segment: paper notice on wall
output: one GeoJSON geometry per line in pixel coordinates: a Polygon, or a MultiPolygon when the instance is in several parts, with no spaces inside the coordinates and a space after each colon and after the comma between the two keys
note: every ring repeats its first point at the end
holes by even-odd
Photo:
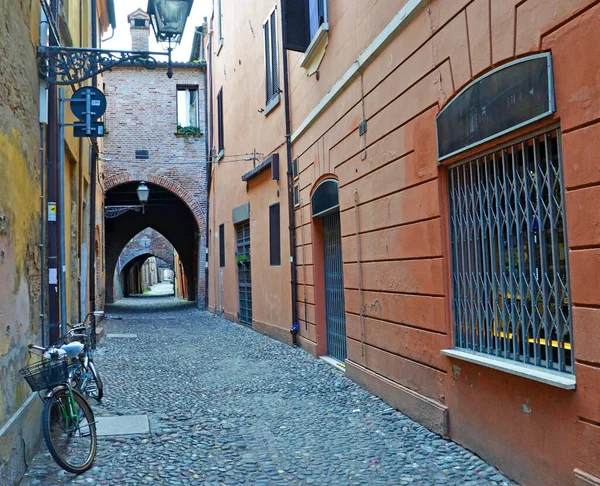
{"type": "Polygon", "coordinates": [[[56,285],[58,284],[57,275],[57,269],[55,268],[49,268],[49,273],[48,278],[49,282],[47,282],[51,285],[56,285]]]}
{"type": "Polygon", "coordinates": [[[53,222],[54,222],[58,219],[56,219],[57,214],[56,207],[56,203],[54,202],[49,202],[48,205],[48,221],[53,222]]]}

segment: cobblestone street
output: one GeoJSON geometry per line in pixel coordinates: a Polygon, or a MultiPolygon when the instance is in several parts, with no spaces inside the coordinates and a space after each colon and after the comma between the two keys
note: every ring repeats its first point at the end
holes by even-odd
{"type": "Polygon", "coordinates": [[[105,397],[102,404],[92,403],[97,416],[148,415],[151,429],[149,435],[100,437],[94,468],[79,477],[64,472],[51,460],[44,443],[20,485],[92,484],[97,485],[148,484],[180,485],[185,484],[333,484],[498,485],[511,484],[501,473],[458,445],[442,439],[404,416],[347,379],[338,371],[323,361],[236,324],[197,310],[187,303],[171,297],[149,295],[124,300],[106,309],[105,333],[137,334],[137,339],[104,337],[94,356],[105,385],[105,397]]]}

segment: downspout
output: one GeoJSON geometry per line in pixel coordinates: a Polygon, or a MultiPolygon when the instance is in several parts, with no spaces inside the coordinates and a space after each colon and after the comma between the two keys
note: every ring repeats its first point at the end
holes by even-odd
{"type": "MultiPolygon", "coordinates": [[[[293,189],[292,156],[291,125],[288,60],[287,51],[283,48],[283,66],[284,88],[285,122],[285,131],[287,162],[287,179],[288,205],[289,219],[288,224],[289,228],[291,283],[292,326],[291,331],[294,346],[297,345],[297,334],[299,330],[298,314],[297,309],[297,273],[295,259],[295,235],[293,189]]],[[[286,39],[286,23],[282,21],[282,38],[286,39]]]]}
{"type": "MultiPolygon", "coordinates": [[[[58,238],[58,221],[47,219],[48,239],[47,245],[48,271],[48,320],[49,344],[54,344],[58,341],[59,335],[58,331],[59,309],[58,274],[58,250],[57,246],[58,238]]],[[[50,84],[48,88],[48,115],[47,138],[47,202],[56,205],[57,199],[57,150],[58,146],[57,139],[58,135],[57,104],[58,94],[56,85],[50,84]]],[[[50,9],[53,18],[57,18],[58,8],[58,0],[51,0],[50,9]]],[[[55,30],[50,28],[50,46],[56,46],[60,44],[59,40],[55,35],[55,30]]]]}
{"type": "MultiPolygon", "coordinates": [[[[90,159],[90,209],[89,247],[88,251],[89,261],[88,280],[89,278],[89,295],[91,318],[90,322],[91,330],[91,343],[92,349],[96,349],[96,318],[95,314],[96,306],[96,288],[95,255],[96,243],[95,239],[96,215],[96,200],[97,158],[98,156],[96,138],[92,139],[93,148],[90,159]]],[[[91,26],[92,48],[97,48],[97,0],[91,0],[91,26]]],[[[97,88],[97,76],[92,76],[92,86],[97,88]]]]}
{"type": "MultiPolygon", "coordinates": [[[[41,260],[40,265],[41,271],[40,294],[40,314],[41,338],[42,346],[46,347],[47,342],[45,304],[46,292],[45,293],[46,277],[46,245],[45,218],[46,212],[45,208],[46,202],[46,189],[45,185],[46,181],[45,174],[46,170],[45,131],[45,126],[48,122],[48,102],[47,87],[46,85],[45,106],[45,117],[40,117],[40,244],[41,260]]],[[[48,20],[43,8],[40,13],[40,46],[48,46],[48,20]]],[[[40,115],[42,108],[40,106],[40,115]]],[[[40,102],[42,97],[40,95],[40,102]]]]}
{"type": "MultiPolygon", "coordinates": [[[[207,186],[207,206],[205,222],[206,224],[205,233],[206,243],[205,247],[207,252],[211,251],[209,245],[212,245],[212,241],[209,241],[209,233],[210,195],[209,190],[210,192],[211,173],[210,168],[211,166],[208,159],[210,156],[210,145],[208,136],[205,137],[205,153],[207,157],[206,164],[206,168],[207,172],[206,176],[207,186]]],[[[205,132],[208,132],[209,121],[213,118],[209,118],[208,97],[208,68],[205,61],[204,84],[205,116],[205,132]]],[[[205,267],[205,309],[208,309],[209,301],[209,281],[210,269],[206,254],[204,255],[205,267]]],[[[211,97],[211,117],[212,115],[212,95],[211,97]]],[[[201,48],[204,49],[204,42],[202,42],[201,48]]]]}

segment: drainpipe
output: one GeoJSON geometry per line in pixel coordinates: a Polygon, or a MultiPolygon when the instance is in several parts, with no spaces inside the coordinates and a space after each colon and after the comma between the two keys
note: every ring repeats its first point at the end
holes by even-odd
{"type": "MultiPolygon", "coordinates": [[[[59,335],[58,331],[59,309],[58,274],[58,250],[57,246],[58,236],[58,224],[56,220],[51,222],[48,217],[47,226],[48,239],[47,244],[48,272],[48,314],[49,344],[54,344],[58,341],[59,335]]],[[[48,115],[47,138],[47,202],[57,204],[57,150],[58,146],[57,141],[58,134],[57,105],[58,94],[56,85],[50,84],[48,88],[48,115]]],[[[58,18],[58,0],[51,0],[50,7],[53,18],[58,18]]],[[[59,40],[53,35],[53,29],[50,29],[50,45],[55,46],[59,44],[59,40]]]]}
{"type": "MultiPolygon", "coordinates": [[[[97,155],[97,149],[96,138],[92,139],[93,148],[90,160],[90,211],[89,246],[88,252],[89,260],[89,268],[88,272],[89,286],[89,297],[91,317],[90,323],[91,329],[91,345],[92,349],[96,349],[96,317],[94,313],[96,309],[96,292],[95,253],[96,244],[95,239],[96,215],[96,203],[97,155]]],[[[92,48],[97,48],[97,0],[91,0],[91,22],[92,48]]],[[[97,76],[93,76],[92,81],[92,86],[97,88],[97,76]]]]}
{"type": "MultiPolygon", "coordinates": [[[[211,173],[209,160],[210,154],[210,147],[208,135],[205,138],[205,153],[207,158],[206,162],[207,200],[207,205],[205,223],[206,252],[210,251],[208,246],[213,244],[209,239],[209,225],[210,203],[209,190],[210,192],[211,173]]],[[[209,125],[209,120],[212,121],[212,93],[210,102],[211,104],[210,119],[209,116],[208,85],[208,69],[206,61],[205,64],[204,84],[205,116],[205,134],[207,131],[206,129],[209,125]]],[[[210,270],[208,262],[207,255],[203,255],[203,260],[205,267],[205,309],[208,309],[209,299],[209,278],[210,270]]],[[[204,42],[202,42],[202,49],[204,49],[204,42]]],[[[209,46],[211,45],[211,41],[209,39],[209,46]]],[[[205,26],[207,23],[205,18],[205,20],[205,26]]],[[[207,35],[205,31],[203,35],[207,35]]]]}
{"type": "Polygon", "coordinates": [[[58,147],[59,154],[58,161],[58,186],[59,191],[57,204],[59,225],[59,276],[60,306],[60,313],[61,335],[65,337],[67,330],[67,307],[66,284],[67,279],[66,274],[66,241],[65,232],[66,228],[65,224],[66,214],[65,179],[65,113],[65,88],[59,88],[59,124],[58,147]]]}
{"type": "MultiPolygon", "coordinates": [[[[287,51],[283,48],[283,68],[284,86],[285,124],[285,130],[287,161],[287,182],[289,221],[290,258],[291,280],[292,316],[292,323],[291,332],[294,345],[297,345],[297,334],[299,330],[298,314],[297,309],[297,274],[295,260],[295,236],[294,213],[293,186],[292,159],[291,124],[289,86],[288,58],[287,51]]],[[[282,21],[282,37],[286,39],[286,23],[282,21]]]]}

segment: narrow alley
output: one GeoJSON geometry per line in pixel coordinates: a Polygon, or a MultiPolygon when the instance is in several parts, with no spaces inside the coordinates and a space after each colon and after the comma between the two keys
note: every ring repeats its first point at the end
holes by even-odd
{"type": "Polygon", "coordinates": [[[95,358],[105,384],[105,397],[102,404],[92,403],[97,416],[148,415],[150,434],[100,437],[94,468],[76,477],[56,467],[45,447],[41,447],[20,486],[68,484],[114,485],[119,484],[416,484],[504,485],[511,484],[501,473],[461,447],[430,432],[352,382],[331,366],[299,349],[293,348],[244,327],[195,309],[192,304],[169,296],[169,284],[162,283],[145,295],[124,299],[106,309],[108,318],[103,322],[106,335],[100,343],[95,358]],[[134,335],[138,337],[114,337],[110,335],[134,335]]]}

